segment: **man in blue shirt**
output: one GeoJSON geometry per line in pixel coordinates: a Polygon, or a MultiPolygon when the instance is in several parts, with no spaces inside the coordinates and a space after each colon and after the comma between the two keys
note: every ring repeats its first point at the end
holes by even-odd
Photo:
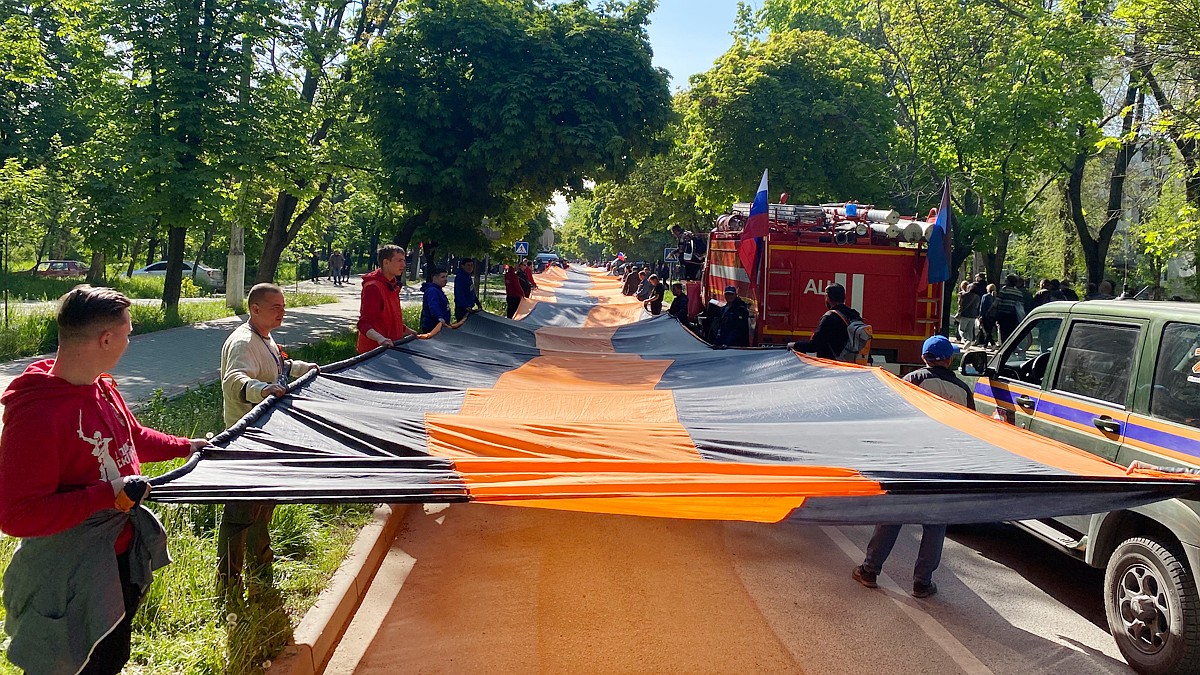
{"type": "Polygon", "coordinates": [[[481,306],[478,297],[473,287],[474,279],[475,262],[473,258],[465,258],[460,261],[460,266],[456,273],[454,283],[454,321],[460,321],[472,310],[481,306]]]}
{"type": "Polygon", "coordinates": [[[429,333],[440,323],[451,324],[449,302],[443,290],[448,281],[448,273],[444,268],[434,267],[429,281],[424,282],[421,287],[423,302],[420,320],[420,333],[429,333]]]}

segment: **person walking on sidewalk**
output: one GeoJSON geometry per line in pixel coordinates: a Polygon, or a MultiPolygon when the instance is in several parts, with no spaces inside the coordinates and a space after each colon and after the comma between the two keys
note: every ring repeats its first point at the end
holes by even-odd
{"type": "Polygon", "coordinates": [[[380,268],[362,276],[362,289],[360,299],[360,315],[357,324],[358,331],[357,352],[361,354],[381,346],[391,347],[398,340],[414,332],[404,324],[399,294],[406,265],[405,251],[397,245],[388,244],[378,249],[377,258],[380,268]]]}
{"type": "Polygon", "coordinates": [[[79,285],[60,298],[56,318],[59,344],[56,357],[31,364],[0,396],[4,409],[0,448],[0,531],[23,539],[4,575],[5,630],[9,633],[8,659],[27,672],[119,673],[129,658],[133,617],[150,584],[153,571],[169,563],[165,531],[156,517],[140,505],[150,488],[140,471],[142,461],[163,461],[187,456],[207,446],[207,440],[176,437],[142,426],[129,409],[109,374],[129,346],[131,300],[115,290],[79,285]]]}
{"type": "Polygon", "coordinates": [[[459,268],[456,272],[453,291],[454,297],[454,321],[460,321],[472,310],[480,307],[480,301],[474,289],[474,275],[475,263],[473,258],[465,258],[461,260],[459,268]]]}
{"type": "Polygon", "coordinates": [[[343,280],[342,275],[343,267],[345,260],[340,250],[334,250],[330,255],[328,261],[330,281],[335,285],[340,286],[343,280]]]}
{"type": "MultiPolygon", "coordinates": [[[[945,336],[935,335],[925,340],[921,355],[927,366],[905,376],[904,380],[968,409],[976,410],[971,388],[955,375],[950,368],[952,357],[960,351],[945,336]]],[[[923,534],[914,570],[912,595],[920,599],[937,593],[937,587],[931,578],[940,563],[946,530],[946,525],[927,524],[922,526],[923,534]]],[[[868,546],[864,562],[852,570],[852,578],[868,588],[877,588],[877,579],[898,538],[902,526],[897,524],[876,526],[868,546]]]]}
{"type": "MultiPolygon", "coordinates": [[[[280,286],[261,282],[251,289],[247,298],[249,317],[246,323],[234,330],[226,340],[221,352],[221,376],[224,422],[227,428],[233,426],[256,405],[270,396],[281,396],[286,393],[289,379],[299,377],[317,368],[316,364],[290,359],[272,338],[271,331],[281,326],[285,315],[285,297],[280,286]]],[[[224,599],[240,598],[243,590],[242,571],[246,564],[246,548],[251,550],[247,576],[252,594],[271,588],[273,555],[270,543],[269,527],[274,509],[272,502],[236,502],[225,504],[217,540],[217,588],[224,599]]]]}

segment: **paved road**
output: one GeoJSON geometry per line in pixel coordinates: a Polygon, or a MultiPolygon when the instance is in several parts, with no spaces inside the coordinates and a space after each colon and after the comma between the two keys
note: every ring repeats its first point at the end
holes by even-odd
{"type": "Polygon", "coordinates": [[[940,591],[927,601],[907,595],[920,529],[906,528],[882,576],[880,591],[863,588],[850,578],[850,569],[861,560],[871,528],[703,522],[585,514],[475,504],[410,509],[407,521],[326,672],[334,675],[403,672],[784,673],[1129,673],[1104,627],[1099,572],[1059,556],[1013,528],[996,524],[952,528],[937,579],[940,591]]]}

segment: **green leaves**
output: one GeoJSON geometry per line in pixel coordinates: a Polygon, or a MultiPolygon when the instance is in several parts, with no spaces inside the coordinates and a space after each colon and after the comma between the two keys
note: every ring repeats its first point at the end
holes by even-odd
{"type": "Polygon", "coordinates": [[[887,166],[883,163],[895,126],[878,57],[854,40],[832,37],[822,32],[787,30],[771,33],[765,41],[735,44],[708,72],[692,78],[692,89],[680,99],[686,133],[686,174],[680,178],[685,190],[696,198],[699,209],[720,214],[734,202],[747,200],[764,168],[770,168],[772,192],[789,191],[795,203],[837,199],[858,199],[865,202],[884,196],[879,187],[887,166]]]}
{"type": "Polygon", "coordinates": [[[500,0],[442,0],[432,3],[412,3],[405,24],[372,54],[368,108],[386,172],[401,198],[415,210],[430,213],[431,232],[470,229],[485,216],[499,220],[520,201],[545,205],[555,190],[580,191],[586,178],[602,179],[624,175],[637,157],[653,150],[651,140],[671,116],[666,74],[650,65],[650,50],[641,24],[648,11],[646,3],[607,3],[597,11],[580,1],[557,4],[500,0]]]}

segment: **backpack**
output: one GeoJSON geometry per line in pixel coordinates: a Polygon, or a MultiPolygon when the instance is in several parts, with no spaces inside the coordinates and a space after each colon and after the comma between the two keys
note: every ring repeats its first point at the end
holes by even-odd
{"type": "Polygon", "coordinates": [[[870,343],[873,336],[873,328],[860,319],[849,320],[839,312],[831,310],[846,323],[848,339],[837,359],[839,361],[852,363],[869,364],[870,343]]]}

